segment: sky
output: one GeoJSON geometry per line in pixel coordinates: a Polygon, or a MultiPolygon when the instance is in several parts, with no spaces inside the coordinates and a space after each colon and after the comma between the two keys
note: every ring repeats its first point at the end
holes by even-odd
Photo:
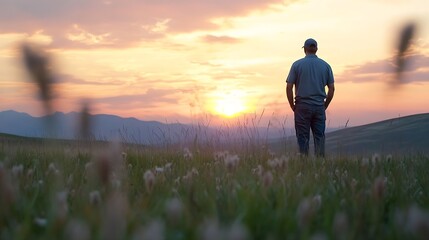
{"type": "Polygon", "coordinates": [[[21,47],[23,43],[35,45],[47,52],[55,79],[54,94],[55,110],[63,112],[80,111],[83,101],[89,102],[92,114],[102,113],[165,122],[216,124],[260,118],[259,125],[293,126],[293,113],[289,108],[285,94],[285,80],[293,62],[304,57],[303,42],[310,37],[318,41],[318,56],[330,64],[334,72],[336,90],[334,98],[327,112],[327,126],[333,128],[360,125],[395,117],[428,112],[429,92],[429,13],[426,0],[263,0],[130,0],[124,1],[110,0],[0,0],[0,111],[11,109],[37,116],[43,115],[42,106],[38,98],[37,89],[23,66],[21,47]],[[416,31],[407,55],[407,64],[400,83],[394,81],[394,64],[401,29],[409,23],[416,24],[416,31]]]}

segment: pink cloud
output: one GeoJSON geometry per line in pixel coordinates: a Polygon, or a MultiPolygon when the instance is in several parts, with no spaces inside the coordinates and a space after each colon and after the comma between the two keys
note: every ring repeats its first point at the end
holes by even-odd
{"type": "Polygon", "coordinates": [[[204,42],[211,43],[226,43],[224,44],[236,43],[240,41],[240,39],[232,37],[226,36],[221,36],[207,35],[202,38],[202,39],[204,42]]]}
{"type": "Polygon", "coordinates": [[[245,15],[251,10],[268,8],[272,4],[285,2],[280,0],[238,0],[234,1],[226,0],[183,0],[179,1],[153,0],[132,0],[124,1],[114,0],[106,1],[84,0],[65,0],[61,1],[51,0],[30,1],[24,0],[1,0],[0,17],[0,33],[33,33],[38,30],[43,30],[45,34],[53,37],[53,47],[125,47],[143,40],[149,40],[162,37],[165,30],[169,32],[187,32],[202,29],[213,29],[218,27],[209,21],[217,17],[223,17],[245,15]]]}
{"type": "MultiPolygon", "coordinates": [[[[370,82],[392,82],[396,75],[395,62],[393,58],[370,62],[368,62],[358,66],[351,66],[335,79],[339,82],[353,82],[357,83],[370,82]]],[[[406,65],[402,74],[401,81],[402,83],[423,82],[429,82],[429,55],[415,53],[414,54],[407,56],[405,61],[406,65]]]]}

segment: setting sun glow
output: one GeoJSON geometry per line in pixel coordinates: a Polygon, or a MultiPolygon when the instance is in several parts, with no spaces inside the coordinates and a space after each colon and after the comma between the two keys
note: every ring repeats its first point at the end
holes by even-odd
{"type": "Polygon", "coordinates": [[[246,106],[242,94],[239,93],[241,92],[234,92],[232,93],[224,94],[218,97],[215,102],[215,109],[214,109],[216,113],[225,117],[231,117],[235,116],[240,113],[244,112],[246,110],[246,106]]]}
{"type": "Polygon", "coordinates": [[[0,111],[14,110],[36,116],[45,115],[36,90],[39,86],[26,74],[21,52],[22,43],[31,44],[47,54],[55,84],[51,90],[56,112],[80,112],[82,99],[87,99],[91,104],[92,114],[108,114],[148,121],[192,123],[211,117],[216,124],[231,123],[254,114],[261,115],[260,125],[264,127],[271,123],[293,128],[294,120],[285,92],[286,78],[293,63],[306,55],[302,48],[305,38],[314,38],[318,43],[317,56],[329,63],[333,70],[337,90],[327,113],[329,128],[340,128],[350,119],[350,126],[361,125],[394,117],[428,112],[429,70],[429,15],[426,6],[427,0],[392,1],[290,0],[248,0],[226,1],[209,0],[153,1],[89,0],[84,1],[64,0],[24,1],[0,0],[0,111]],[[409,35],[410,52],[403,55],[407,61],[401,84],[393,84],[394,70],[400,39],[409,35]],[[415,34],[403,34],[403,27],[416,25],[415,34]]]}

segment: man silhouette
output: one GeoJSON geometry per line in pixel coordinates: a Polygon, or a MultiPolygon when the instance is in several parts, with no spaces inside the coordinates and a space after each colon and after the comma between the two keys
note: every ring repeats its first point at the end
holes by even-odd
{"type": "Polygon", "coordinates": [[[312,132],[314,140],[315,154],[318,157],[324,157],[325,153],[325,129],[326,115],[325,111],[328,107],[334,95],[335,90],[333,73],[329,64],[323,60],[317,57],[316,53],[318,49],[317,43],[314,39],[310,38],[305,41],[303,48],[304,48],[305,57],[294,62],[291,67],[289,74],[286,80],[286,94],[291,108],[294,112],[295,127],[299,150],[301,155],[308,156],[309,148],[310,128],[312,132]],[[328,86],[328,92],[326,95],[325,87],[328,86]],[[295,86],[295,100],[293,91],[295,86]]]}

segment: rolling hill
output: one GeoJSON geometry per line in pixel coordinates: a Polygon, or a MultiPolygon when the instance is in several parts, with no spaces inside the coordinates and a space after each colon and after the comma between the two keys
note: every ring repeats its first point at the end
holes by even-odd
{"type": "Polygon", "coordinates": [[[429,113],[395,118],[361,126],[347,128],[326,134],[326,148],[328,153],[347,154],[366,154],[379,153],[383,154],[408,153],[429,153],[429,113]]]}
{"type": "MultiPolygon", "coordinates": [[[[429,113],[425,113],[396,118],[359,126],[345,128],[326,133],[326,153],[329,155],[353,155],[370,156],[375,153],[384,154],[429,154],[429,113]]],[[[268,145],[276,152],[292,152],[297,152],[298,148],[295,136],[289,136],[291,137],[279,139],[279,138],[270,140],[268,145]]],[[[314,152],[312,144],[313,140],[311,135],[310,146],[310,154],[314,152]]]]}

